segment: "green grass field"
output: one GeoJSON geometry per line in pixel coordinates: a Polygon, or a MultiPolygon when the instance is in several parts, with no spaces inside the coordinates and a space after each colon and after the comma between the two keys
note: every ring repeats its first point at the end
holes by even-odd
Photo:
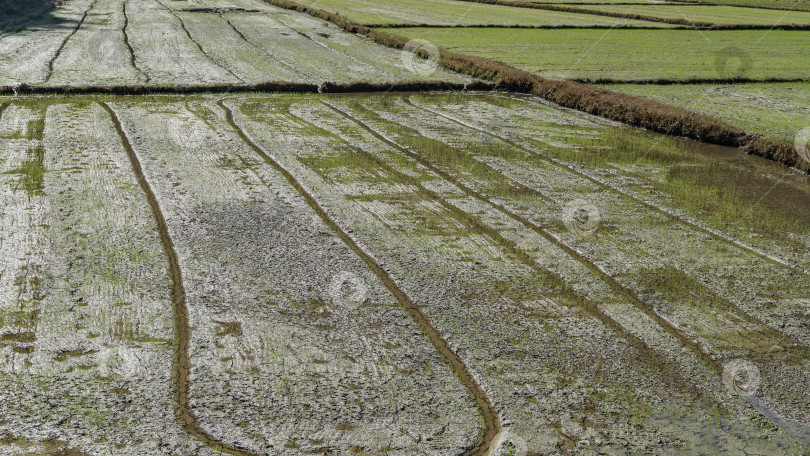
{"type": "Polygon", "coordinates": [[[810,83],[753,83],[736,85],[697,84],[689,85],[648,85],[620,84],[604,86],[610,89],[630,94],[654,99],[713,116],[750,132],[763,134],[768,136],[792,141],[799,131],[810,126],[810,119],[807,115],[807,107],[810,103],[810,83]]]}
{"type": "Polygon", "coordinates": [[[356,22],[366,24],[472,25],[573,26],[589,27],[594,26],[625,26],[666,27],[666,24],[600,16],[502,6],[450,0],[405,0],[394,2],[381,2],[373,0],[301,0],[301,4],[339,13],[356,22]]]}
{"type": "Polygon", "coordinates": [[[791,0],[720,0],[716,1],[710,0],[693,0],[695,1],[683,2],[684,3],[701,3],[710,4],[717,3],[729,5],[753,7],[772,8],[792,10],[810,11],[810,2],[791,0]]]}
{"type": "Polygon", "coordinates": [[[654,5],[659,4],[702,5],[722,5],[746,7],[790,10],[803,11],[810,11],[810,2],[805,1],[787,0],[691,0],[680,1],[678,0],[668,1],[652,1],[646,2],[638,0],[520,0],[526,3],[561,4],[578,4],[582,5],[593,4],[607,4],[634,3],[654,5]]]}
{"type": "Polygon", "coordinates": [[[582,8],[614,13],[649,16],[669,20],[684,20],[692,22],[706,22],[718,25],[768,25],[775,26],[798,25],[810,25],[810,12],[796,12],[727,6],[691,5],[679,5],[675,4],[663,5],[648,4],[650,5],[587,5],[582,8]]]}
{"type": "Polygon", "coordinates": [[[498,60],[549,78],[566,79],[631,81],[666,79],[670,80],[719,79],[733,78],[739,75],[752,79],[787,78],[802,78],[810,74],[810,60],[806,59],[807,33],[799,31],[743,31],[641,30],[559,30],[491,29],[389,28],[389,32],[413,38],[424,39],[448,50],[498,60]]]}

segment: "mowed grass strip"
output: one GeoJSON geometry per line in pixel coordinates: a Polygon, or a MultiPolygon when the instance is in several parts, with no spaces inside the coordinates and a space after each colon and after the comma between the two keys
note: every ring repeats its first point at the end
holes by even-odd
{"type": "MultiPolygon", "coordinates": [[[[810,2],[793,0],[719,0],[715,1],[711,0],[683,0],[685,1],[673,0],[678,3],[713,4],[719,4],[755,8],[765,8],[787,10],[806,11],[810,11],[810,2]]],[[[540,0],[525,0],[531,2],[535,2],[540,0]]]]}
{"type": "Polygon", "coordinates": [[[800,31],[768,31],[752,30],[730,31],[664,30],[555,30],[494,28],[488,29],[388,28],[383,31],[414,39],[423,39],[449,51],[497,60],[550,79],[572,79],[588,81],[692,81],[741,79],[752,80],[801,80],[810,76],[810,60],[806,56],[808,33],[800,31]]]}
{"type": "Polygon", "coordinates": [[[794,12],[730,6],[696,5],[671,4],[663,5],[647,4],[649,5],[592,5],[582,6],[583,9],[600,11],[605,13],[635,15],[659,18],[663,20],[683,20],[691,22],[703,22],[723,26],[810,26],[810,12],[794,12]]]}
{"type": "Polygon", "coordinates": [[[784,139],[792,142],[800,131],[810,126],[810,119],[807,115],[807,108],[810,104],[810,83],[750,83],[748,84],[680,84],[676,85],[632,84],[605,85],[608,89],[655,100],[678,106],[714,117],[752,133],[758,133],[777,139],[784,139]]]}
{"type": "Polygon", "coordinates": [[[668,24],[628,19],[586,15],[568,12],[547,11],[451,0],[403,0],[395,2],[381,2],[377,0],[302,0],[300,4],[332,12],[338,12],[343,16],[360,24],[389,25],[403,24],[420,25],[488,25],[552,27],[556,26],[607,27],[613,26],[626,27],[672,27],[668,24]]]}
{"type": "MultiPolygon", "coordinates": [[[[804,11],[810,11],[810,2],[799,0],[701,0],[679,0],[663,1],[653,0],[649,1],[639,0],[510,0],[528,4],[572,5],[576,6],[621,4],[630,5],[676,5],[731,6],[764,9],[804,11]]],[[[498,0],[487,0],[487,2],[494,2],[498,0]]]]}

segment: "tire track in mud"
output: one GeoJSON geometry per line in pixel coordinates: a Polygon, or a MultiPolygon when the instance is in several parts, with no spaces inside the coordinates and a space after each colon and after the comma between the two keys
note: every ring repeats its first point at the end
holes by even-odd
{"type": "Polygon", "coordinates": [[[481,443],[464,454],[467,456],[487,456],[494,450],[502,431],[500,417],[486,393],[470,372],[459,355],[454,352],[439,331],[433,327],[426,315],[400,287],[372,255],[363,250],[347,232],[343,230],[337,222],[329,216],[311,193],[296,179],[294,175],[251,139],[237,123],[230,108],[226,105],[223,99],[217,103],[225,112],[227,122],[235,131],[243,142],[253,149],[264,161],[284,176],[285,180],[299,193],[318,216],[335,234],[348,247],[365,262],[367,266],[383,283],[415,321],[420,329],[428,338],[437,350],[450,365],[453,371],[471,394],[484,420],[484,431],[481,443]]]}
{"type": "Polygon", "coordinates": [[[95,6],[98,0],[94,0],[85,12],[76,26],[71,32],[63,41],[58,48],[55,54],[48,63],[48,72],[46,77],[41,84],[47,84],[53,75],[55,61],[58,59],[67,43],[78,31],[81,28],[90,12],[95,6]]]}
{"type": "MultiPolygon", "coordinates": [[[[782,258],[771,254],[720,231],[702,225],[698,222],[684,216],[676,214],[674,210],[648,201],[629,192],[621,189],[587,173],[578,170],[558,160],[541,153],[537,152],[506,137],[476,126],[447,114],[431,109],[411,101],[409,97],[405,96],[404,101],[414,107],[444,118],[463,126],[480,132],[498,139],[511,146],[531,154],[555,166],[596,184],[669,218],[677,221],[695,230],[740,249],[750,253],[768,262],[788,268],[801,275],[810,278],[810,272],[800,266],[782,258]]],[[[503,97],[512,100],[524,101],[519,98],[503,97]]]]}
{"type": "Polygon", "coordinates": [[[231,70],[214,59],[205,51],[198,41],[193,38],[186,26],[184,21],[179,17],[173,9],[165,5],[159,0],[154,0],[164,8],[179,22],[181,27],[190,41],[194,43],[200,52],[211,62],[215,65],[221,68],[231,75],[237,80],[243,83],[247,82],[237,75],[231,70]]]}
{"type": "MultiPolygon", "coordinates": [[[[658,314],[651,305],[644,301],[597,265],[589,260],[580,252],[568,245],[555,235],[529,220],[513,212],[502,205],[491,200],[482,194],[462,183],[452,175],[440,169],[419,154],[382,135],[367,124],[349,113],[321,100],[326,105],[372,134],[377,139],[403,153],[471,197],[487,205],[543,237],[553,245],[584,266],[601,279],[615,292],[626,299],[678,341],[680,345],[691,351],[719,376],[723,375],[723,365],[679,329],[658,314]]],[[[605,324],[618,331],[631,341],[635,341],[650,350],[652,349],[616,321],[600,310],[592,303],[590,311],[605,324]]],[[[507,178],[521,188],[544,197],[540,192],[507,178]]],[[[531,256],[515,247],[520,254],[535,264],[537,263],[531,256]]],[[[506,240],[493,228],[487,226],[487,229],[495,232],[499,238],[506,240]]],[[[455,210],[466,213],[457,207],[455,210]]]]}
{"type": "Polygon", "coordinates": [[[286,68],[296,73],[305,78],[309,78],[313,81],[317,81],[317,78],[305,73],[281,59],[262,47],[247,38],[230,20],[225,17],[224,13],[219,13],[220,18],[227,23],[240,37],[244,41],[265,54],[286,68]]]}
{"type": "MultiPolygon", "coordinates": [[[[649,365],[660,369],[663,365],[663,370],[673,378],[682,379],[679,368],[658,354],[639,338],[627,330],[617,321],[605,313],[589,300],[568,285],[562,277],[542,266],[514,242],[507,239],[496,229],[486,224],[477,217],[457,207],[449,202],[439,194],[426,188],[420,183],[409,176],[399,171],[383,160],[363,149],[350,143],[343,138],[337,137],[349,147],[368,158],[403,182],[407,182],[419,188],[420,192],[429,197],[446,209],[459,221],[483,233],[509,251],[511,255],[538,274],[550,279],[561,288],[562,292],[573,298],[588,314],[616,332],[635,348],[647,356],[649,365]]],[[[289,115],[297,118],[320,130],[322,128],[305,119],[290,112],[289,115]]],[[[347,116],[343,112],[321,100],[325,104],[342,115],[347,116]]],[[[698,390],[697,395],[700,399],[705,399],[705,395],[698,390]]]]}
{"type": "Polygon", "coordinates": [[[106,102],[100,101],[100,106],[109,114],[128,157],[137,181],[145,195],[157,225],[159,235],[167,260],[172,283],[172,298],[175,328],[178,339],[173,358],[172,375],[178,422],[183,430],[212,449],[235,456],[258,456],[257,453],[230,445],[214,437],[202,428],[194,413],[190,404],[190,376],[191,362],[189,352],[191,333],[188,310],[185,299],[186,295],[179,260],[163,214],[156,197],[144,175],[140,162],[128,138],[116,113],[106,102]]]}
{"type": "Polygon", "coordinates": [[[130,55],[130,63],[132,67],[142,75],[145,79],[145,83],[149,84],[151,79],[149,75],[137,66],[135,55],[133,47],[131,45],[127,31],[129,24],[129,20],[126,9],[127,4],[125,0],[122,3],[122,10],[124,18],[124,24],[122,28],[122,32],[124,37],[124,41],[130,55]]]}

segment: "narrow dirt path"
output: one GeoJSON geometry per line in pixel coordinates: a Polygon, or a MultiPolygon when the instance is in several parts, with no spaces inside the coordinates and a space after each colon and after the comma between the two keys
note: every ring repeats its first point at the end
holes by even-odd
{"type": "Polygon", "coordinates": [[[55,61],[58,59],[67,43],[78,31],[81,28],[90,12],[95,6],[98,0],[94,0],[93,2],[84,13],[82,17],[70,34],[65,38],[58,48],[56,52],[49,62],[47,75],[42,84],[48,83],[53,74],[55,61]]]}
{"type": "MultiPolygon", "coordinates": [[[[355,116],[325,101],[320,100],[326,105],[360,126],[379,140],[401,152],[443,179],[461,190],[469,196],[489,206],[541,236],[588,269],[606,283],[613,291],[622,296],[635,306],[677,340],[682,346],[687,348],[719,375],[723,373],[723,366],[687,335],[657,313],[650,304],[641,299],[634,292],[623,285],[603,269],[549,231],[478,192],[463,183],[453,175],[439,168],[421,155],[385,136],[355,116]]],[[[510,179],[518,189],[544,196],[535,190],[510,179]]],[[[612,327],[624,328],[617,322],[604,315],[605,322],[611,322],[612,327]]]]}
{"type": "Polygon", "coordinates": [[[227,121],[241,139],[249,146],[268,164],[281,173],[288,182],[303,198],[324,223],[354,252],[365,262],[368,267],[383,283],[409,313],[434,346],[450,365],[455,374],[470,392],[484,419],[484,433],[480,443],[464,455],[469,456],[483,456],[488,455],[496,448],[502,429],[499,415],[493,406],[487,394],[473,376],[459,356],[450,347],[439,331],[433,327],[428,318],[404,291],[396,283],[381,265],[367,252],[360,247],[349,234],[340,227],[326,212],[314,197],[291,173],[253,141],[235,121],[232,110],[225,104],[223,99],[217,103],[225,111],[227,121]]]}
{"type": "Polygon", "coordinates": [[[98,102],[111,118],[129,159],[138,182],[145,195],[156,222],[162,245],[167,258],[172,284],[172,297],[177,344],[173,358],[172,375],[178,422],[183,430],[209,447],[221,452],[236,456],[257,456],[256,453],[227,444],[206,432],[200,425],[190,405],[190,384],[189,377],[191,366],[189,351],[191,335],[188,310],[185,299],[186,295],[179,260],[164,217],[158,202],[144,174],[139,160],[116,114],[106,102],[98,102]]]}
{"type": "Polygon", "coordinates": [[[132,67],[142,75],[145,79],[145,83],[148,84],[150,83],[150,76],[140,68],[138,66],[136,62],[135,52],[129,40],[128,32],[127,32],[129,25],[129,18],[127,14],[127,5],[126,0],[122,1],[122,10],[124,18],[124,23],[122,29],[122,33],[124,38],[125,46],[127,47],[130,57],[130,63],[132,67]]]}
{"type": "Polygon", "coordinates": [[[431,109],[413,102],[408,96],[404,97],[405,102],[416,108],[429,112],[468,128],[485,134],[498,139],[511,146],[531,154],[555,166],[607,189],[647,208],[685,225],[695,230],[740,249],[755,255],[764,260],[788,268],[801,275],[810,278],[810,272],[800,266],[750,245],[727,234],[717,230],[704,226],[699,223],[684,216],[676,214],[674,210],[655,204],[582,171],[578,170],[555,159],[530,149],[506,137],[476,126],[452,116],[436,110],[431,109]]]}

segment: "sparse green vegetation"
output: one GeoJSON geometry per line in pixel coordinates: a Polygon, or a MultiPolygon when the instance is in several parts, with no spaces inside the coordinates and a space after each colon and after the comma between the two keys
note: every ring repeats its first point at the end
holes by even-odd
{"type": "Polygon", "coordinates": [[[775,139],[793,142],[799,132],[810,125],[806,108],[810,103],[810,83],[796,83],[703,84],[649,85],[626,84],[605,86],[612,90],[656,100],[681,107],[717,118],[750,132],[762,134],[775,139]]]}
{"type": "Polygon", "coordinates": [[[338,12],[349,19],[362,24],[420,24],[454,26],[475,25],[526,26],[532,27],[549,26],[578,26],[583,27],[594,26],[611,27],[667,27],[667,25],[635,20],[584,15],[574,13],[531,10],[478,3],[467,3],[454,0],[408,0],[393,2],[382,2],[375,0],[302,0],[300,4],[333,12],[338,12]]]}

